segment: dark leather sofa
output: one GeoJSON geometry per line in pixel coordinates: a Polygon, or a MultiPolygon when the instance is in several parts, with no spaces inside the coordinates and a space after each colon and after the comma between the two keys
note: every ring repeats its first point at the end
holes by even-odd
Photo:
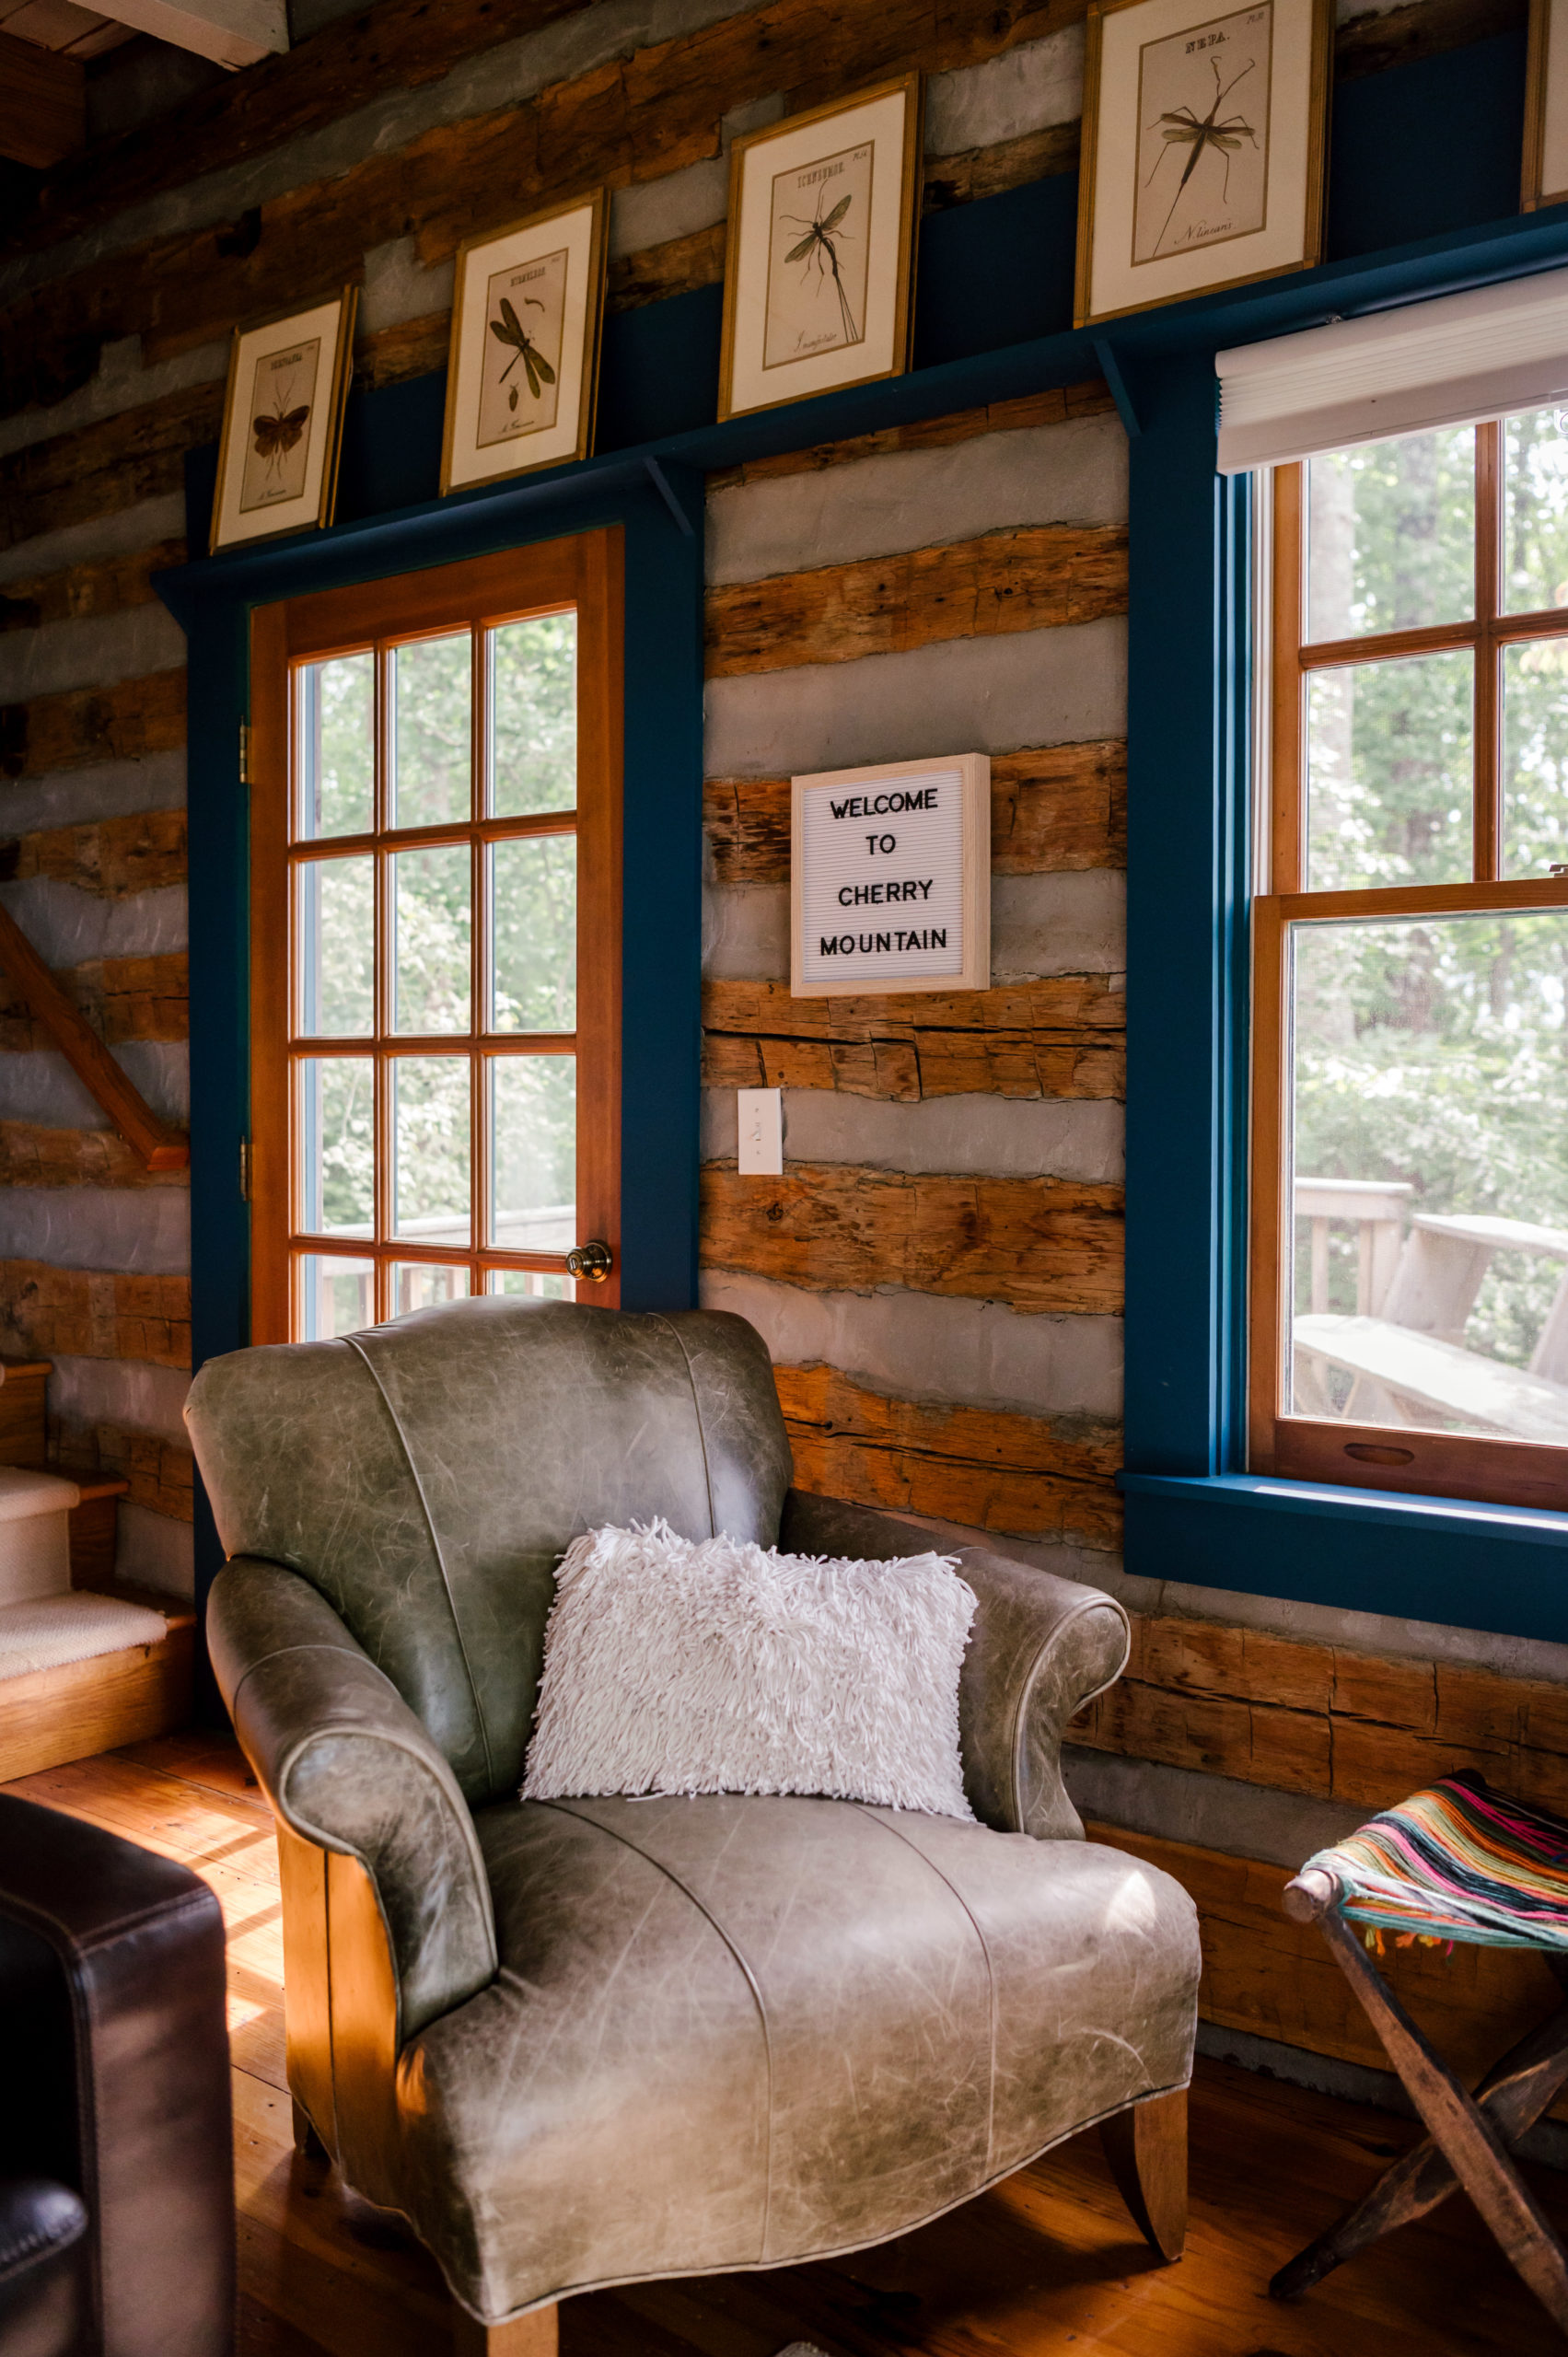
{"type": "Polygon", "coordinates": [[[234,2345],[234,2221],[229,2062],[226,2026],[224,1925],[216,1897],[196,1875],[101,1829],[9,1794],[0,1794],[0,2012],[6,2027],[6,2091],[0,2104],[0,2357],[227,2357],[234,2345]]]}
{"type": "Polygon", "coordinates": [[[797,1551],[890,1558],[921,1544],[908,1525],[791,1489],[791,1457],[765,1347],[745,1321],[721,1314],[640,1315],[492,1298],[441,1306],[343,1341],[253,1350],[206,1364],[186,1413],[229,1561],[212,1591],[208,1633],[219,1682],[281,1829],[289,2076],[301,2138],[320,2141],[361,2193],[408,2216],[461,2302],[459,2343],[494,2352],[555,2348],[552,2304],[572,2291],[652,2276],[776,2266],[879,2242],[957,2205],[1086,2124],[1108,2122],[1111,2161],[1150,2238],[1173,2256],[1185,2215],[1185,2088],[1191,2069],[1199,1957],[1193,1906],[1177,1883],[1121,1852],[1086,1843],[1058,1771],[1063,1727],[1125,1665],[1127,1617],[1112,1598],[983,1550],[960,1559],[980,1602],[959,1698],[965,1780],[977,1824],[815,1798],[587,1799],[525,1805],[517,1799],[556,1563],[582,1529],[660,1515],[691,1538],[724,1531],[797,1551]]]}

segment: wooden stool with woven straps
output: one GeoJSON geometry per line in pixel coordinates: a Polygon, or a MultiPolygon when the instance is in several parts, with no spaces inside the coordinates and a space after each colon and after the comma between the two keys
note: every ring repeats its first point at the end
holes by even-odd
{"type": "Polygon", "coordinates": [[[1315,1921],[1362,2003],[1430,2136],[1389,2168],[1367,2195],[1273,2277],[1270,2293],[1283,2300],[1297,2297],[1380,2235],[1429,2212],[1462,2186],[1515,2268],[1562,2330],[1568,2333],[1568,2257],[1514,2163],[1509,2147],[1543,2114],[1568,2077],[1568,2003],[1497,2061],[1471,2096],[1423,2036],[1366,1954],[1365,1932],[1388,1930],[1423,1939],[1537,1949],[1568,1991],[1568,1822],[1508,1799],[1466,1770],[1379,1815],[1342,1843],[1311,1858],[1283,1892],[1284,1909],[1297,1921],[1315,1921]]]}

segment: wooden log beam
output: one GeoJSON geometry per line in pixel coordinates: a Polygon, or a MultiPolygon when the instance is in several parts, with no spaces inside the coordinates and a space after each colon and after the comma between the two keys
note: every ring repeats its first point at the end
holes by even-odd
{"type": "Polygon", "coordinates": [[[1104,413],[1114,406],[1103,381],[1094,377],[1070,386],[975,407],[935,419],[920,420],[832,442],[760,458],[707,476],[709,492],[820,470],[892,452],[948,447],[992,433],[1061,424],[1071,418],[1104,413]]]}
{"type": "Polygon", "coordinates": [[[0,1120],[0,1186],[36,1188],[189,1186],[188,1169],[149,1171],[135,1152],[110,1130],[80,1130],[0,1120]]]}
{"type": "Polygon", "coordinates": [[[794,1453],[796,1486],[816,1493],[1031,1538],[1062,1537],[1098,1548],[1117,1545],[1122,1518],[1112,1479],[1122,1456],[1119,1425],[1079,1417],[1041,1418],[897,1398],[858,1385],[833,1368],[774,1365],[775,1380],[794,1453]]]}
{"type": "Polygon", "coordinates": [[[128,1075],[61,986],[7,910],[0,905],[0,967],[19,996],[125,1139],[150,1169],[183,1168],[189,1160],[189,1141],[154,1112],[128,1075]]]}
{"type": "Polygon", "coordinates": [[[1124,528],[1049,525],[1000,531],[977,540],[711,588],[706,597],[706,676],[720,679],[912,650],[947,641],[1081,623],[1127,610],[1127,536],[1124,528]]]}
{"type": "Polygon", "coordinates": [[[923,210],[927,213],[945,211],[1079,168],[1082,137],[1082,122],[1075,118],[989,145],[927,160],[923,185],[923,210]]]}
{"type": "Polygon", "coordinates": [[[51,167],[82,147],[86,138],[85,68],[81,60],[0,31],[0,157],[40,170],[51,167]]]}
{"type": "Polygon", "coordinates": [[[188,1371],[191,1363],[190,1281],[183,1276],[96,1272],[64,1269],[38,1260],[0,1260],[0,1349],[14,1354],[124,1359],[188,1371]]]}
{"type": "Polygon", "coordinates": [[[901,1101],[977,1092],[1020,1099],[1062,1098],[1119,1099],[1124,1093],[1124,999],[1103,976],[1065,976],[959,995],[796,1001],[784,982],[713,981],[703,987],[704,1079],[710,1086],[783,1086],[825,1089],[901,1101]]]}
{"type": "MultiPolygon", "coordinates": [[[[180,1042],[189,1038],[189,959],[184,952],[116,959],[92,960],[54,973],[53,977],[66,999],[100,1039],[110,1047],[135,1040],[180,1042]]],[[[59,1044],[25,993],[10,981],[0,965],[0,1049],[31,1052],[59,1044]]]]}
{"type": "Polygon", "coordinates": [[[1121,1189],[1052,1179],[905,1176],[852,1165],[800,1164],[775,1178],[743,1178],[730,1166],[708,1165],[702,1173],[702,1258],[707,1266],[735,1269],[817,1290],[865,1290],[889,1285],[947,1295],[995,1300],[1034,1312],[1116,1314],[1121,1307],[1122,1221],[1121,1189]]]}
{"type": "Polygon", "coordinates": [[[8,547],[45,532],[123,511],[145,501],[183,492],[185,450],[219,435],[225,388],[220,380],[184,389],[24,447],[0,458],[0,547],[8,547]]]}
{"type": "Polygon", "coordinates": [[[124,898],[148,889],[185,883],[187,873],[187,820],[183,809],[139,813],[36,831],[0,842],[0,883],[46,877],[108,898],[124,898]]]}
{"type": "Polygon", "coordinates": [[[14,580],[0,594],[0,633],[63,621],[99,618],[154,601],[152,577],[158,570],[183,563],[187,552],[184,539],[170,539],[134,553],[78,564],[54,573],[14,580]]]}
{"type": "Polygon", "coordinates": [[[194,1465],[192,1452],[155,1434],[130,1431],[110,1424],[65,1428],[60,1431],[55,1462],[65,1478],[88,1480],[104,1473],[123,1480],[130,1502],[178,1520],[192,1522],[193,1515],[194,1465]]]}
{"type": "MultiPolygon", "coordinates": [[[[1125,865],[1126,745],[1121,738],[993,755],[991,764],[993,873],[1029,874],[1119,867],[1125,865]]],[[[717,881],[726,884],[788,882],[790,856],[790,781],[786,779],[712,779],[703,783],[704,824],[717,881]]]]}
{"type": "Polygon", "coordinates": [[[136,759],[159,751],[180,749],[186,742],[186,673],[183,667],[99,689],[70,690],[0,707],[0,776],[15,777],[87,766],[113,760],[136,759]]]}

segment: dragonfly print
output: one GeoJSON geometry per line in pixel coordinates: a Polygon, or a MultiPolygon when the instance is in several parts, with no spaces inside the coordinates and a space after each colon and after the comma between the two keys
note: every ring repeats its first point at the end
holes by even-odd
{"type": "Polygon", "coordinates": [[[267,478],[282,471],[285,458],[298,446],[311,412],[308,402],[285,411],[284,405],[294,389],[291,378],[286,389],[274,394],[274,412],[257,415],[253,421],[253,446],[256,455],[265,459],[267,478]]]}
{"type": "Polygon", "coordinates": [[[814,216],[807,221],[804,216],[780,215],[784,222],[807,232],[784,255],[785,265],[802,264],[802,283],[807,282],[814,270],[820,284],[830,274],[836,291],[844,343],[853,344],[860,339],[840,267],[839,244],[853,235],[842,226],[853,203],[853,193],[842,196],[824,218],[820,213],[826,188],[819,191],[814,216]]]}
{"type": "MultiPolygon", "coordinates": [[[[542,385],[556,383],[556,371],[530,338],[508,297],[500,297],[500,318],[489,321],[491,331],[503,345],[511,349],[513,354],[499,380],[504,383],[520,358],[523,364],[533,400],[540,400],[542,385]]],[[[508,407],[515,412],[518,401],[518,387],[509,388],[508,407]]],[[[544,310],[545,305],[532,297],[523,297],[525,306],[544,310]]]]}
{"type": "Polygon", "coordinates": [[[1186,147],[1187,159],[1153,251],[1159,251],[1181,198],[1204,155],[1211,150],[1224,157],[1225,169],[1221,203],[1228,203],[1229,158],[1248,141],[1257,149],[1256,129],[1239,114],[1222,116],[1221,110],[1232,92],[1254,69],[1257,60],[1251,60],[1223,85],[1218,62],[1212,56],[1209,61],[1215,83],[1214,97],[1207,116],[1200,120],[1191,105],[1163,111],[1149,128],[1159,132],[1164,145],[1144,185],[1148,188],[1166,159],[1186,147]]]}

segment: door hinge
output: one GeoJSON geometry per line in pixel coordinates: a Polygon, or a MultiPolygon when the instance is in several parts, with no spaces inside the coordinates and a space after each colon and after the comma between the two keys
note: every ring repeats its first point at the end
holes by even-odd
{"type": "Polygon", "coordinates": [[[251,729],[246,722],[240,722],[238,728],[238,776],[240,784],[248,785],[252,782],[250,774],[250,761],[251,729]]]}
{"type": "Polygon", "coordinates": [[[250,1140],[241,1138],[238,1147],[238,1185],[240,1199],[248,1203],[251,1199],[251,1144],[250,1140]]]}

